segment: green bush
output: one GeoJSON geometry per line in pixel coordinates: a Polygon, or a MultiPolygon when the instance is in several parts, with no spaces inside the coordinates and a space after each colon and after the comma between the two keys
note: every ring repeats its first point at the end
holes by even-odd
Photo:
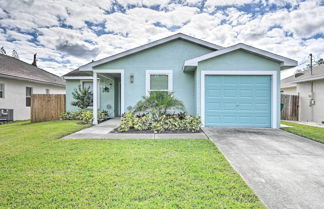
{"type": "Polygon", "coordinates": [[[141,130],[139,131],[148,130],[150,127],[150,118],[148,114],[146,114],[144,115],[138,116],[133,119],[133,126],[135,130],[141,130]]]}
{"type": "Polygon", "coordinates": [[[201,122],[201,121],[200,117],[196,116],[187,116],[184,121],[185,126],[187,131],[194,132],[198,132],[200,130],[201,122]]]}
{"type": "Polygon", "coordinates": [[[93,115],[92,111],[86,111],[82,113],[82,120],[84,123],[91,124],[93,121],[93,115]]]}
{"type": "Polygon", "coordinates": [[[132,128],[133,128],[134,115],[131,111],[131,113],[126,113],[122,115],[122,118],[120,126],[118,127],[118,131],[121,132],[125,132],[132,128]]]}
{"type": "MultiPolygon", "coordinates": [[[[62,120],[81,120],[85,123],[87,123],[89,124],[93,122],[93,111],[91,110],[79,110],[75,111],[70,111],[61,113],[60,118],[62,120]]],[[[99,121],[103,121],[107,119],[108,117],[108,111],[102,110],[104,111],[98,111],[98,119],[99,121]]]]}
{"type": "Polygon", "coordinates": [[[153,118],[152,116],[148,114],[138,115],[134,115],[134,113],[127,113],[122,116],[121,124],[118,129],[119,132],[126,132],[132,129],[140,131],[150,130],[158,133],[166,131],[182,131],[195,132],[199,132],[201,123],[200,117],[187,115],[185,113],[173,114],[169,114],[163,115],[157,118],[153,118]]]}

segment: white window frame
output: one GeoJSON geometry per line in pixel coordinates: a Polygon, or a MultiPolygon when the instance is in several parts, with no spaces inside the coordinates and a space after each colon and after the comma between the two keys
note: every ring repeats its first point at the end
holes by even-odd
{"type": "Polygon", "coordinates": [[[25,106],[28,107],[31,107],[31,100],[33,92],[33,87],[29,86],[26,86],[25,89],[25,106]],[[29,96],[27,96],[27,88],[30,88],[31,90],[31,95],[29,96]],[[30,105],[28,106],[27,105],[27,98],[30,98],[30,105]]]}
{"type": "Polygon", "coordinates": [[[1,84],[3,88],[2,91],[2,97],[0,97],[0,99],[4,99],[5,97],[5,84],[4,83],[0,83],[0,86],[1,84]]]}
{"type": "Polygon", "coordinates": [[[206,75],[269,75],[271,76],[272,84],[271,82],[272,88],[272,92],[271,98],[272,96],[271,109],[271,127],[274,128],[279,128],[279,121],[280,123],[278,116],[278,107],[279,103],[278,98],[278,80],[277,71],[203,71],[201,72],[200,95],[200,114],[202,122],[202,125],[204,128],[205,124],[205,79],[206,75]]]}
{"type": "Polygon", "coordinates": [[[169,93],[173,92],[173,71],[171,70],[146,70],[146,96],[149,96],[150,90],[151,92],[150,80],[150,76],[153,75],[167,75],[168,77],[168,91],[169,93]]]}

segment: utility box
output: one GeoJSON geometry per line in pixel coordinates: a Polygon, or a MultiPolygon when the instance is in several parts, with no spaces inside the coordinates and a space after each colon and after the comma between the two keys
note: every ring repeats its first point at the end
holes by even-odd
{"type": "Polygon", "coordinates": [[[0,109],[0,121],[13,121],[13,113],[14,113],[13,109],[0,109]]]}

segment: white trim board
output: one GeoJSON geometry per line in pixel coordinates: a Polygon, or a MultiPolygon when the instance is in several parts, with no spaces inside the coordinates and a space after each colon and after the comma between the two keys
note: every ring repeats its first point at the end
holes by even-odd
{"type": "Polygon", "coordinates": [[[277,71],[202,71],[201,74],[201,79],[200,88],[201,92],[200,101],[200,114],[203,126],[205,125],[205,76],[208,75],[271,75],[272,77],[272,84],[271,82],[272,88],[272,93],[271,98],[272,96],[271,109],[271,127],[274,128],[279,128],[278,125],[279,121],[278,116],[278,85],[277,87],[278,80],[277,71]]]}
{"type": "Polygon", "coordinates": [[[173,91],[173,71],[171,70],[146,70],[146,75],[145,90],[146,96],[149,96],[150,86],[150,75],[168,75],[168,91],[171,92],[173,91]]]}
{"type": "Polygon", "coordinates": [[[67,76],[63,77],[65,80],[92,80],[93,78],[93,76],[67,76]]]}
{"type": "MultiPolygon", "coordinates": [[[[120,109],[122,115],[124,112],[124,102],[125,96],[124,92],[125,84],[125,79],[124,70],[122,69],[100,69],[98,70],[93,70],[93,77],[94,79],[97,78],[97,74],[100,73],[108,73],[106,74],[113,73],[119,73],[121,76],[121,94],[120,92],[121,96],[120,109]]],[[[93,111],[94,115],[94,122],[92,123],[97,124],[98,122],[97,117],[98,116],[94,113],[98,111],[96,110],[93,111]]],[[[97,82],[94,82],[94,84],[96,83],[97,85],[97,82]]],[[[97,94],[99,92],[96,92],[96,96],[97,94]]],[[[95,99],[95,95],[94,93],[94,97],[95,99]]],[[[94,105],[95,107],[95,102],[94,105]]]]}

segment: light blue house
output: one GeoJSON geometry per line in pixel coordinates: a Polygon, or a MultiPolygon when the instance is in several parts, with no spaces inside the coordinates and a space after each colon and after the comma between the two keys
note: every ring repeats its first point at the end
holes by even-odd
{"type": "Polygon", "coordinates": [[[76,110],[70,103],[73,99],[72,93],[79,85],[91,87],[94,97],[93,103],[94,123],[97,123],[96,111],[101,110],[108,110],[112,116],[116,117],[127,111],[132,107],[145,95],[149,95],[151,91],[163,91],[174,92],[175,97],[182,100],[188,113],[194,115],[200,115],[204,126],[260,127],[267,127],[278,128],[280,119],[279,96],[280,86],[280,70],[296,66],[297,62],[291,59],[243,44],[234,45],[226,48],[183,34],[176,34],[130,50],[96,61],[91,62],[65,75],[67,95],[67,110],[76,110]]]}

